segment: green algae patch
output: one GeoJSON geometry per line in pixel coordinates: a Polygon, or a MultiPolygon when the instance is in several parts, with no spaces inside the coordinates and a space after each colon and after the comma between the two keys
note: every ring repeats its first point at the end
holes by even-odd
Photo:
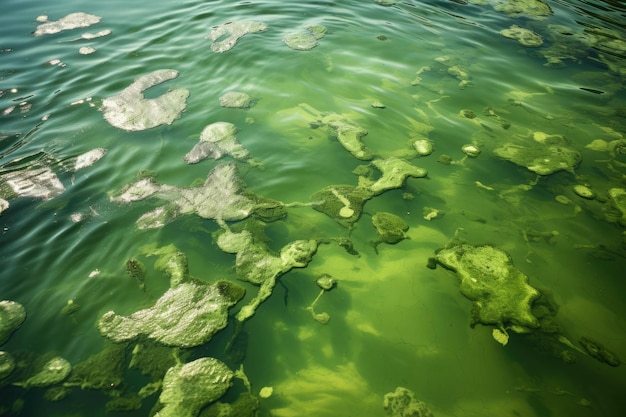
{"type": "Polygon", "coordinates": [[[239,39],[248,34],[262,32],[266,30],[267,26],[265,23],[252,21],[235,21],[218,25],[213,27],[207,37],[214,42],[211,45],[211,50],[216,53],[223,53],[233,48],[239,40],[239,39]]]}
{"type": "Polygon", "coordinates": [[[312,25],[306,27],[304,31],[297,32],[288,34],[283,38],[283,42],[291,49],[299,51],[308,51],[319,45],[318,40],[325,36],[327,28],[321,25],[312,25]]]}
{"type": "Polygon", "coordinates": [[[539,291],[528,284],[528,277],[515,267],[509,254],[503,250],[489,245],[476,246],[465,244],[454,244],[441,249],[436,255],[435,260],[444,267],[455,272],[459,280],[460,293],[473,302],[473,325],[479,323],[504,328],[508,326],[520,326],[526,329],[531,329],[539,327],[538,319],[532,314],[532,304],[540,295],[539,291]]]}
{"type": "Polygon", "coordinates": [[[513,24],[510,28],[501,30],[499,33],[504,37],[518,41],[521,44],[528,47],[538,47],[543,44],[543,40],[540,35],[530,30],[513,24]]]}
{"type": "Polygon", "coordinates": [[[14,301],[4,300],[0,302],[0,345],[2,345],[8,341],[12,333],[19,328],[26,318],[26,312],[24,308],[21,304],[14,301]]]}
{"type": "Polygon", "coordinates": [[[72,366],[66,359],[57,356],[46,362],[39,371],[39,372],[32,376],[22,383],[15,383],[15,384],[26,388],[33,387],[47,387],[64,381],[68,376],[72,370],[72,366]]]}
{"type": "Polygon", "coordinates": [[[232,163],[217,165],[209,174],[203,184],[195,187],[180,187],[156,183],[153,178],[145,178],[133,184],[125,186],[110,199],[115,202],[128,203],[153,198],[164,201],[166,204],[140,217],[137,221],[138,227],[142,229],[159,228],[172,221],[180,215],[195,214],[204,219],[214,219],[220,221],[236,221],[255,215],[269,221],[282,217],[287,214],[281,202],[264,198],[245,190],[243,182],[239,177],[236,166],[232,163]]]}
{"type": "Polygon", "coordinates": [[[312,208],[327,215],[345,227],[350,228],[357,222],[362,213],[365,202],[371,198],[371,194],[368,190],[349,185],[332,185],[324,188],[311,196],[312,203],[312,208]]]}
{"type": "Polygon", "coordinates": [[[101,17],[81,12],[73,12],[55,21],[48,21],[47,17],[40,20],[44,20],[36,29],[33,33],[34,36],[39,36],[58,33],[62,31],[88,27],[101,21],[101,17]]]}
{"type": "Polygon", "coordinates": [[[525,144],[521,145],[510,143],[505,143],[494,150],[494,154],[500,158],[514,163],[542,176],[548,175],[558,171],[564,170],[572,173],[582,160],[580,152],[571,146],[567,140],[561,135],[548,135],[542,132],[534,132],[532,136],[533,142],[529,141],[525,144]]]}
{"type": "Polygon", "coordinates": [[[208,357],[204,357],[188,363],[176,365],[168,370],[163,380],[162,391],[159,397],[159,402],[164,407],[156,413],[154,417],[196,417],[204,406],[222,397],[232,384],[232,380],[235,375],[226,365],[217,359],[208,357]]]}
{"type": "Polygon", "coordinates": [[[240,92],[231,91],[225,93],[219,98],[219,102],[222,107],[244,109],[248,109],[254,105],[254,101],[251,96],[246,93],[240,92]]]}
{"type": "Polygon", "coordinates": [[[14,171],[0,174],[0,197],[7,200],[4,207],[8,209],[8,200],[19,197],[36,198],[44,200],[49,200],[60,195],[65,191],[65,187],[57,175],[48,167],[38,167],[34,166],[27,169],[14,171]]]}
{"type": "Polygon", "coordinates": [[[186,106],[186,101],[189,95],[189,91],[185,89],[178,89],[170,90],[157,98],[146,99],[142,93],[147,89],[178,77],[179,73],[171,69],[161,69],[139,77],[129,86],[116,95],[103,99],[101,108],[104,117],[111,125],[127,131],[140,131],[156,127],[165,124],[172,124],[174,120],[178,119],[186,106]]]}
{"type": "Polygon", "coordinates": [[[371,242],[375,249],[376,249],[379,243],[395,244],[409,237],[406,234],[410,226],[400,217],[394,214],[386,212],[377,212],[372,218],[372,223],[376,230],[378,235],[378,240],[371,242]]]}
{"type": "Polygon", "coordinates": [[[359,177],[357,186],[345,185],[334,185],[326,187],[311,196],[312,208],[327,215],[345,227],[351,228],[360,217],[363,211],[364,204],[371,198],[391,189],[401,188],[408,177],[421,178],[427,176],[427,170],[415,166],[403,159],[391,157],[384,159],[376,159],[369,164],[357,167],[353,172],[359,177]],[[381,174],[376,176],[374,168],[381,174]]]}
{"type": "Polygon", "coordinates": [[[349,152],[358,159],[367,161],[373,158],[372,152],[365,146],[360,139],[368,134],[367,130],[360,127],[343,115],[333,113],[322,117],[321,123],[330,127],[335,132],[338,142],[349,152]]]}
{"type": "Polygon", "coordinates": [[[403,387],[397,387],[395,391],[385,394],[383,400],[383,407],[386,412],[386,417],[403,417],[407,416],[424,417],[433,417],[432,413],[423,401],[419,401],[411,390],[403,387]]]}
{"type": "Polygon", "coordinates": [[[227,325],[228,309],[237,303],[244,295],[243,288],[233,283],[226,281],[220,281],[214,284],[208,284],[202,281],[192,279],[170,289],[150,308],[138,311],[128,316],[117,315],[112,311],[105,313],[97,324],[102,335],[116,342],[130,341],[143,334],[149,338],[169,346],[186,347],[199,346],[209,341],[212,336],[227,325]]]}
{"type": "Polygon", "coordinates": [[[403,186],[405,181],[408,177],[419,178],[427,177],[427,170],[417,167],[404,160],[399,158],[392,157],[385,159],[378,159],[373,161],[372,165],[378,169],[382,174],[380,178],[366,187],[376,196],[387,190],[399,188],[403,186]]]}
{"type": "Polygon", "coordinates": [[[501,12],[514,17],[523,16],[535,19],[543,19],[553,14],[552,10],[548,4],[541,0],[470,0],[471,3],[480,4],[488,3],[497,11],[501,12]]]}
{"type": "Polygon", "coordinates": [[[239,279],[260,286],[258,294],[245,306],[241,308],[236,317],[239,322],[243,322],[254,315],[258,306],[270,296],[276,284],[276,280],[282,275],[295,267],[302,268],[307,266],[316,252],[319,243],[315,240],[297,240],[284,246],[278,254],[271,251],[263,242],[258,240],[252,233],[246,230],[235,232],[227,228],[217,236],[217,244],[223,252],[236,254],[236,271],[239,279]]]}
{"type": "Polygon", "coordinates": [[[205,127],[201,133],[199,142],[187,153],[183,159],[188,164],[194,164],[206,159],[218,159],[224,156],[230,156],[235,159],[241,161],[247,161],[250,157],[248,150],[243,147],[238,141],[236,137],[237,128],[232,123],[224,122],[215,122],[205,127]]]}

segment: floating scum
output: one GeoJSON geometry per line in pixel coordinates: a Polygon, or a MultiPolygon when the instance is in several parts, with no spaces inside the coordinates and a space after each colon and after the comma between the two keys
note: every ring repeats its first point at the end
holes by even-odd
{"type": "Polygon", "coordinates": [[[241,37],[251,33],[263,32],[267,29],[267,25],[265,23],[252,21],[238,21],[234,22],[229,22],[215,26],[206,37],[213,41],[211,48],[214,53],[223,53],[233,48],[241,37]]]}
{"type": "Polygon", "coordinates": [[[201,133],[199,141],[183,158],[186,163],[191,164],[198,163],[205,159],[218,159],[227,155],[238,161],[246,162],[250,160],[250,152],[241,145],[235,136],[237,129],[234,124],[227,122],[215,122],[205,127],[201,133]]]}
{"type": "Polygon", "coordinates": [[[548,175],[558,171],[564,170],[573,173],[575,168],[581,163],[582,157],[579,151],[572,147],[568,140],[561,135],[552,135],[541,132],[534,132],[531,136],[532,140],[528,140],[521,144],[507,142],[496,148],[493,152],[498,157],[512,162],[542,176],[548,175]]]}
{"type": "Polygon", "coordinates": [[[156,413],[154,417],[196,417],[204,406],[218,399],[225,394],[232,384],[232,380],[235,375],[226,365],[217,359],[205,357],[185,364],[179,364],[169,369],[163,380],[162,392],[159,397],[159,401],[164,407],[156,413]]]}
{"type": "MultiPolygon", "coordinates": [[[[111,311],[102,316],[97,326],[102,335],[114,342],[116,360],[122,363],[129,347],[136,343],[132,353],[135,363],[148,344],[158,345],[170,354],[167,368],[138,396],[144,399],[161,391],[154,416],[197,416],[204,406],[220,398],[231,386],[236,374],[218,359],[205,357],[184,364],[177,353],[206,343],[227,325],[229,311],[243,298],[244,288],[224,279],[211,283],[189,277],[186,256],[172,246],[143,248],[148,256],[159,256],[155,266],[170,276],[170,288],[150,306],[124,317],[111,311]]],[[[323,239],[293,240],[274,253],[260,236],[255,235],[254,221],[227,225],[254,216],[270,221],[285,217],[287,204],[267,199],[246,190],[234,163],[218,164],[201,184],[183,187],[157,183],[153,178],[143,178],[112,195],[111,202],[132,203],[146,199],[157,199],[164,204],[137,220],[138,228],[158,228],[186,213],[217,221],[221,229],[214,237],[219,250],[234,254],[237,278],[259,287],[258,293],[236,315],[237,325],[253,316],[258,306],[271,294],[278,278],[292,269],[307,267],[323,239]]],[[[460,292],[473,304],[472,326],[479,323],[492,327],[494,340],[506,345],[509,331],[545,339],[565,359],[565,348],[584,353],[615,367],[620,360],[599,343],[583,336],[577,346],[562,336],[554,322],[556,307],[538,290],[531,286],[527,277],[513,265],[510,255],[497,247],[454,242],[437,252],[433,260],[458,275],[460,292]]],[[[337,113],[314,113],[318,118],[309,126],[325,128],[355,158],[367,163],[356,168],[357,185],[329,185],[311,196],[313,208],[349,228],[359,220],[366,201],[391,189],[402,188],[408,177],[423,178],[428,172],[403,159],[377,156],[361,141],[369,132],[350,118],[337,113]]],[[[277,392],[287,406],[272,410],[276,416],[292,416],[328,410],[356,408],[367,414],[381,398],[370,390],[353,363],[330,370],[313,363],[277,386],[277,392]]],[[[113,126],[128,131],[139,131],[173,123],[185,111],[189,90],[176,88],[154,99],[145,99],[144,90],[179,77],[176,70],[162,69],[140,76],[124,90],[102,101],[103,117],[113,126]]],[[[495,155],[543,176],[561,170],[573,171],[582,157],[562,136],[534,132],[531,143],[506,143],[495,149],[495,155]]],[[[237,141],[235,125],[220,121],[204,128],[199,141],[184,159],[187,164],[229,156],[239,162],[251,163],[249,152],[237,141]]],[[[80,381],[82,373],[58,356],[13,385],[40,387],[52,385],[77,386],[108,390],[107,380],[123,383],[124,365],[118,379],[93,377],[95,381],[80,381]]],[[[50,199],[64,190],[51,169],[45,168],[36,171],[28,170],[2,177],[14,193],[50,199]]],[[[222,53],[232,49],[243,35],[266,30],[264,23],[241,21],[215,26],[209,35],[213,52],[222,53]]],[[[508,14],[538,19],[552,13],[543,1],[469,0],[473,3],[488,4],[508,14]]],[[[394,244],[406,238],[408,225],[394,213],[378,212],[371,218],[380,242],[394,244]]],[[[387,416],[431,413],[408,389],[400,388],[383,398],[387,416]]],[[[308,50],[316,46],[327,30],[322,26],[311,26],[282,40],[293,50],[308,50]]],[[[94,16],[78,13],[39,26],[36,34],[52,33],[98,23],[94,16]]],[[[246,93],[229,92],[220,98],[221,106],[248,109],[254,102],[246,93]]],[[[533,33],[514,26],[501,33],[527,46],[535,46],[542,40],[533,33]]],[[[469,82],[469,75],[446,56],[436,60],[465,87],[469,82]]],[[[74,170],[88,166],[104,156],[106,150],[99,148],[77,158],[74,170]]],[[[626,219],[626,190],[613,187],[608,195],[626,219]]],[[[8,353],[0,351],[0,380],[12,373],[15,362],[8,353]]],[[[412,145],[421,157],[433,153],[433,143],[421,135],[412,145]]],[[[325,324],[330,316],[312,310],[319,297],[308,307],[315,319],[325,324]]],[[[0,340],[7,339],[18,326],[0,326],[0,340]]],[[[465,145],[462,150],[469,157],[476,157],[480,151],[476,145],[465,145]]],[[[319,294],[334,288],[334,280],[326,277],[319,294]]],[[[376,1],[383,5],[393,5],[397,1],[376,1]]],[[[0,211],[9,204],[0,198],[0,211]]],[[[427,125],[423,135],[433,129],[427,125]]]]}
{"type": "Polygon", "coordinates": [[[217,165],[209,174],[203,184],[193,187],[178,187],[165,184],[158,184],[151,178],[146,178],[127,186],[110,198],[114,202],[129,203],[150,198],[154,198],[167,202],[167,204],[141,216],[137,222],[139,229],[158,228],[172,221],[179,215],[194,213],[203,218],[224,221],[232,221],[241,220],[253,215],[269,220],[274,220],[285,215],[284,204],[278,201],[267,199],[245,190],[234,163],[217,165]]]}
{"type": "Polygon", "coordinates": [[[186,102],[190,92],[186,89],[178,89],[170,90],[158,97],[151,99],[146,99],[142,93],[147,89],[178,77],[179,73],[171,69],[161,69],[138,77],[133,83],[116,95],[103,99],[101,108],[104,117],[111,125],[127,131],[140,131],[171,123],[178,118],[186,107],[186,102]]]}
{"type": "Polygon", "coordinates": [[[297,240],[286,245],[280,250],[279,254],[275,254],[262,242],[255,238],[253,234],[246,230],[237,233],[232,231],[224,224],[225,230],[217,237],[217,244],[223,252],[236,254],[236,271],[239,279],[260,286],[258,294],[245,306],[240,309],[236,316],[237,320],[241,323],[253,316],[259,305],[271,295],[277,279],[283,274],[294,268],[302,268],[307,266],[316,252],[319,243],[315,240],[297,240]]]}
{"type": "Polygon", "coordinates": [[[472,301],[472,310],[471,327],[480,324],[492,327],[492,336],[499,343],[506,345],[509,340],[509,331],[521,334],[528,334],[544,346],[549,346],[552,353],[569,363],[575,362],[574,352],[583,353],[611,366],[619,366],[621,362],[615,354],[598,342],[584,336],[578,340],[579,346],[575,345],[560,332],[558,324],[554,321],[558,307],[554,301],[529,284],[529,278],[514,265],[510,255],[506,251],[491,245],[472,245],[455,239],[437,251],[435,257],[429,260],[429,267],[434,268],[439,264],[457,275],[461,294],[472,301]]]}
{"type": "Polygon", "coordinates": [[[427,170],[415,166],[403,159],[392,157],[384,159],[375,159],[370,164],[357,167],[353,172],[358,175],[358,185],[333,185],[326,187],[312,195],[313,208],[329,216],[343,226],[350,228],[358,221],[362,213],[365,202],[375,196],[379,195],[388,190],[401,188],[408,177],[422,178],[427,176],[427,170]],[[374,171],[373,167],[381,174],[379,178],[374,179],[374,171]]]}
{"type": "Polygon", "coordinates": [[[100,17],[82,12],[75,12],[77,13],[72,13],[65,16],[56,21],[48,21],[48,16],[40,16],[37,20],[44,22],[39,25],[33,33],[34,36],[41,36],[47,34],[54,34],[66,30],[71,30],[73,29],[87,27],[97,23],[102,19],[100,17]]]}

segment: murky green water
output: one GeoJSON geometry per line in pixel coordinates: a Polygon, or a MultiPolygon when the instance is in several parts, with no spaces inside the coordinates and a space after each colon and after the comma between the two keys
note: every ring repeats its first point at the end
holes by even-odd
{"type": "MultiPolygon", "coordinates": [[[[229,325],[204,345],[175,350],[181,362],[214,356],[236,371],[241,364],[255,396],[262,387],[273,387],[273,396],[259,399],[260,416],[384,416],[383,396],[401,386],[410,390],[437,416],[621,416],[626,378],[624,366],[612,367],[585,354],[578,340],[588,336],[622,359],[626,358],[625,245],[623,181],[626,176],[625,7],[620,1],[405,1],[386,7],[374,1],[305,2],[154,1],[150,3],[66,1],[53,5],[40,1],[5,0],[0,19],[0,195],[9,205],[0,215],[0,299],[22,303],[28,317],[0,349],[13,357],[17,368],[0,382],[0,416],[96,416],[111,415],[147,416],[155,411],[161,391],[138,398],[137,393],[152,379],[129,367],[137,344],[150,345],[141,337],[117,346],[99,333],[98,322],[108,310],[126,316],[152,306],[171,286],[145,248],[173,245],[187,256],[190,274],[210,284],[224,278],[246,287],[246,297],[230,310],[229,325]],[[285,217],[265,224],[265,243],[273,252],[298,239],[324,240],[308,266],[284,272],[270,296],[243,325],[235,349],[226,349],[237,330],[235,314],[256,296],[259,287],[238,279],[234,254],[223,252],[215,240],[224,227],[261,227],[234,219],[221,226],[213,219],[182,213],[161,228],[140,229],[136,219],[166,203],[154,198],[123,204],[113,199],[123,187],[138,180],[138,172],[151,172],[155,183],[187,188],[232,159],[231,155],[187,165],[183,158],[197,143],[205,125],[225,121],[237,126],[236,138],[258,165],[234,161],[246,191],[287,204],[285,217]],[[560,334],[577,348],[553,343],[556,336],[537,329],[518,335],[509,323],[471,326],[472,303],[460,293],[457,277],[451,270],[426,268],[429,259],[455,236],[473,245],[490,244],[506,251],[532,287],[554,297],[560,334]],[[174,88],[190,90],[185,109],[172,124],[132,132],[111,125],[103,116],[103,100],[119,93],[139,77],[161,69],[176,69],[178,77],[145,92],[150,100],[174,88]],[[368,166],[375,182],[381,175],[372,163],[394,157],[429,171],[426,178],[409,178],[365,200],[361,216],[350,229],[310,206],[314,194],[329,186],[360,184],[358,167],[368,166]],[[113,345],[120,349],[104,363],[121,365],[123,379],[71,388],[61,400],[50,401],[51,389],[68,386],[76,372],[49,387],[20,387],[52,356],[62,356],[75,367],[113,345]],[[228,51],[213,53],[208,35],[217,24],[249,21],[265,23],[267,30],[245,35],[228,51]],[[47,199],[20,194],[10,185],[36,168],[54,174],[65,190],[47,199]],[[38,16],[47,15],[50,22],[79,11],[102,17],[91,26],[34,37],[38,16]],[[371,218],[380,211],[397,215],[409,226],[405,239],[395,244],[379,243],[371,218]],[[368,131],[360,140],[372,153],[372,160],[358,160],[337,139],[338,128],[323,118],[336,113],[345,126],[368,131]],[[535,174],[554,144],[574,151],[583,161],[544,176],[535,174]],[[328,30],[313,49],[298,52],[285,45],[284,37],[316,24],[328,30]],[[519,165],[498,156],[498,149],[507,143],[538,152],[538,160],[519,165]],[[330,322],[319,324],[307,309],[321,290],[313,281],[328,273],[339,283],[315,304],[315,313],[328,313],[330,322]],[[246,92],[254,101],[248,109],[221,107],[219,98],[228,91],[246,92]],[[500,34],[515,25],[533,32],[544,44],[530,47],[500,34]],[[74,171],[75,158],[95,148],[106,149],[106,156],[89,166],[74,171]],[[145,291],[125,270],[130,257],[145,264],[145,291]],[[432,155],[418,156],[412,144],[422,138],[435,146],[432,155]],[[140,408],[124,412],[110,409],[120,397],[140,408]],[[505,347],[491,337],[497,326],[510,333],[505,347]],[[597,195],[594,199],[581,198],[573,186],[585,185],[597,195]],[[471,143],[481,151],[477,157],[466,157],[461,148],[471,143]],[[510,7],[540,6],[529,13],[514,13],[510,7]],[[567,349],[577,361],[567,364],[558,354],[567,349]],[[70,299],[79,308],[67,315],[61,312],[70,299]],[[82,33],[112,32],[93,39],[79,39],[82,33]],[[352,252],[337,245],[338,238],[350,239],[352,252]],[[83,46],[95,49],[90,55],[78,51],[83,46]]],[[[237,378],[221,402],[232,403],[247,387],[237,378]]],[[[157,363],[163,351],[155,351],[149,359],[157,363]]]]}

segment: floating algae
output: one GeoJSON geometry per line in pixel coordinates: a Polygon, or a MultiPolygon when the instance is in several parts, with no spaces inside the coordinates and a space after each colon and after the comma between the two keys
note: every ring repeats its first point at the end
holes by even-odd
{"type": "Polygon", "coordinates": [[[226,93],[219,98],[219,102],[222,107],[231,108],[247,109],[251,107],[254,103],[253,99],[247,93],[231,91],[226,93]]]}
{"type": "Polygon", "coordinates": [[[251,21],[239,21],[235,22],[230,22],[215,26],[211,31],[207,37],[213,41],[214,41],[211,45],[212,51],[216,53],[222,53],[231,49],[235,46],[239,39],[247,34],[261,32],[267,30],[267,25],[263,23],[251,21]]]}
{"type": "Polygon", "coordinates": [[[573,148],[563,136],[559,135],[549,135],[542,132],[534,132],[532,136],[533,141],[524,145],[520,145],[511,143],[505,143],[494,150],[494,154],[503,159],[510,161],[531,171],[543,176],[551,174],[558,171],[565,170],[571,172],[579,165],[582,160],[580,152],[573,148]]]}
{"type": "Polygon", "coordinates": [[[244,296],[244,289],[237,284],[226,281],[219,281],[213,284],[209,284],[200,280],[190,279],[166,291],[152,307],[138,311],[128,316],[122,316],[110,311],[103,315],[98,324],[101,334],[116,342],[130,341],[142,335],[169,346],[188,347],[199,346],[209,341],[213,335],[226,326],[229,308],[236,304],[244,296]]]}
{"type": "Polygon", "coordinates": [[[125,187],[110,198],[112,201],[127,203],[153,198],[165,201],[167,204],[141,216],[137,221],[139,229],[159,228],[172,221],[180,215],[195,213],[202,218],[226,221],[241,220],[253,215],[269,221],[278,219],[285,215],[284,205],[280,202],[263,198],[245,190],[234,163],[217,165],[209,174],[202,185],[194,187],[179,187],[157,183],[151,178],[147,178],[125,187]]]}
{"type": "Polygon", "coordinates": [[[371,193],[367,190],[349,185],[336,185],[329,186],[315,193],[310,197],[313,202],[313,208],[327,215],[345,227],[350,228],[361,216],[365,202],[371,198],[371,193]]]}
{"type": "Polygon", "coordinates": [[[254,315],[258,306],[270,296],[276,284],[276,280],[283,274],[295,267],[299,268],[306,267],[317,250],[318,242],[314,240],[298,240],[285,245],[278,254],[273,253],[264,243],[259,241],[248,231],[234,232],[230,229],[226,229],[218,235],[217,244],[224,252],[236,254],[236,269],[238,278],[260,286],[258,294],[245,306],[241,308],[236,317],[239,322],[243,322],[254,315]]]}
{"type": "Polygon", "coordinates": [[[65,30],[69,30],[86,27],[90,26],[99,22],[101,18],[97,16],[81,12],[75,12],[65,16],[56,21],[46,21],[37,26],[36,30],[33,33],[34,36],[41,36],[47,34],[54,34],[65,30]]]}
{"type": "Polygon", "coordinates": [[[8,341],[12,333],[19,328],[26,318],[26,312],[23,306],[19,303],[7,300],[0,301],[0,345],[2,345],[8,341]]]}
{"type": "Polygon", "coordinates": [[[378,254],[377,247],[380,243],[395,244],[409,237],[406,234],[409,228],[408,224],[400,217],[394,214],[386,212],[377,212],[372,218],[372,223],[376,230],[379,238],[376,241],[370,242],[378,254]]]}
{"type": "Polygon", "coordinates": [[[289,34],[285,36],[283,40],[291,49],[301,51],[307,51],[313,49],[319,44],[318,40],[324,37],[327,31],[326,27],[319,25],[307,26],[304,31],[289,34]]]}
{"type": "Polygon", "coordinates": [[[435,257],[437,262],[446,268],[456,272],[459,279],[461,293],[473,302],[473,325],[479,323],[504,328],[508,326],[518,326],[524,329],[538,328],[539,324],[531,309],[533,301],[539,297],[539,291],[529,285],[527,276],[515,268],[509,255],[501,249],[488,245],[477,246],[454,243],[438,251],[435,257]]]}
{"type": "Polygon", "coordinates": [[[503,36],[507,38],[516,40],[521,44],[528,47],[537,47],[543,45],[543,40],[541,36],[528,29],[523,28],[513,24],[510,28],[501,30],[499,33],[503,36]]]}
{"type": "Polygon", "coordinates": [[[320,293],[318,295],[311,304],[307,307],[307,311],[311,313],[313,319],[317,321],[322,324],[327,324],[330,320],[330,316],[327,312],[318,313],[315,311],[315,307],[318,302],[325,292],[327,292],[337,287],[337,281],[328,274],[323,274],[317,278],[315,282],[321,289],[320,293]]]}
{"type": "Polygon", "coordinates": [[[155,99],[145,99],[143,92],[147,89],[178,77],[179,72],[169,69],[161,69],[141,76],[135,79],[133,83],[116,95],[106,98],[102,102],[102,110],[105,118],[111,125],[127,131],[140,131],[156,127],[165,124],[172,124],[180,115],[186,107],[186,100],[189,95],[189,91],[185,89],[170,90],[155,99]]]}
{"type": "Polygon", "coordinates": [[[177,365],[169,369],[164,378],[162,391],[159,397],[159,402],[164,407],[156,413],[154,417],[196,417],[204,406],[222,397],[230,387],[235,374],[222,362],[214,358],[204,357],[188,363],[177,365]]]}
{"type": "Polygon", "coordinates": [[[313,208],[327,215],[344,226],[350,228],[361,216],[364,204],[370,199],[388,190],[401,188],[408,177],[422,178],[427,175],[427,170],[415,166],[400,158],[391,157],[384,159],[376,159],[368,165],[360,166],[354,171],[359,177],[357,186],[345,185],[337,185],[329,186],[315,193],[311,197],[313,208]],[[374,173],[372,168],[376,168],[381,174],[378,178],[374,179],[374,173]]]}
{"type": "Polygon", "coordinates": [[[8,199],[19,197],[27,197],[48,200],[58,196],[65,192],[65,187],[56,174],[48,167],[32,168],[24,170],[11,172],[0,175],[0,192],[2,196],[8,199]],[[6,183],[7,188],[1,187],[2,183],[6,183]]]}
{"type": "Polygon", "coordinates": [[[238,141],[236,137],[237,128],[232,123],[224,122],[215,122],[205,127],[201,133],[199,142],[193,148],[190,152],[185,155],[184,161],[189,164],[197,163],[207,158],[218,159],[226,155],[228,155],[237,160],[246,161],[250,158],[250,153],[238,141]]]}

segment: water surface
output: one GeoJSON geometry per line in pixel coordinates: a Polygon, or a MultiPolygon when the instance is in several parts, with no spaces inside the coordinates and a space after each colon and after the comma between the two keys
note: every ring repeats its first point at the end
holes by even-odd
{"type": "MultiPolygon", "coordinates": [[[[160,204],[149,199],[124,206],[109,198],[147,169],[161,183],[186,187],[232,157],[186,165],[183,160],[206,125],[223,120],[238,127],[237,139],[263,167],[235,162],[249,192],[286,203],[310,203],[312,194],[330,185],[358,185],[354,169],[370,162],[358,160],[339,143],[328,126],[316,126],[321,114],[337,113],[368,132],[361,140],[377,158],[400,157],[428,171],[427,178],[414,178],[367,201],[362,216],[351,230],[307,206],[288,207],[286,217],[266,225],[267,245],[274,251],[297,239],[350,238],[358,257],[333,244],[321,245],[309,266],[285,273],[273,294],[246,324],[245,358],[230,363],[224,349],[234,330],[234,321],[205,345],[188,351],[190,359],[213,355],[235,369],[242,364],[255,395],[265,386],[275,387],[272,397],[259,400],[261,416],[383,416],[383,396],[399,386],[408,388],[438,416],[621,416],[626,378],[623,366],[613,368],[577,351],[575,364],[566,363],[532,338],[512,333],[506,347],[493,340],[491,325],[470,327],[472,303],[462,295],[453,271],[426,268],[427,260],[456,235],[471,244],[492,244],[508,252],[534,288],[554,295],[560,332],[574,343],[585,335],[626,359],[626,309],[623,278],[626,262],[624,221],[608,190],[624,188],[626,128],[624,5],[616,1],[550,1],[547,16],[508,13],[500,8],[515,1],[402,1],[386,7],[374,1],[308,2],[152,1],[149,6],[114,0],[102,3],[75,0],[54,4],[6,0],[0,19],[0,175],[48,166],[66,189],[51,200],[3,195],[11,206],[0,216],[0,299],[21,302],[28,318],[1,349],[28,363],[36,355],[56,354],[77,365],[109,344],[96,328],[99,318],[109,310],[126,315],[150,306],[168,289],[168,281],[141,249],[147,245],[174,245],[187,255],[191,275],[210,282],[226,278],[246,287],[247,297],[230,312],[234,314],[257,293],[258,287],[237,280],[234,255],[222,252],[215,243],[216,221],[192,215],[181,216],[160,229],[139,230],[135,220],[160,204]],[[103,99],[119,93],[140,76],[159,69],[175,69],[180,76],[145,93],[150,98],[179,87],[191,91],[184,112],[171,124],[133,133],[109,125],[100,109],[103,99]],[[537,132],[562,136],[583,158],[574,168],[541,176],[496,156],[493,151],[506,142],[536,146],[537,132]],[[242,37],[232,49],[214,53],[207,35],[215,25],[252,20],[267,24],[267,30],[242,37]],[[370,245],[378,238],[370,220],[376,212],[393,212],[409,225],[406,239],[394,245],[370,245]],[[39,15],[54,20],[79,11],[102,17],[90,27],[33,37],[39,15]],[[323,25],[328,31],[310,51],[292,51],[282,39],[311,25],[323,25]],[[316,323],[306,309],[320,291],[313,281],[323,273],[337,278],[339,286],[322,297],[315,308],[331,315],[329,324],[316,323]],[[543,45],[531,48],[499,34],[514,25],[530,30],[543,38],[543,45]],[[255,100],[250,109],[223,108],[218,98],[228,91],[246,92],[255,100]],[[145,293],[125,271],[125,262],[133,256],[146,263],[145,293]],[[91,166],[72,173],[74,158],[94,148],[106,148],[106,156],[91,166]],[[410,145],[419,137],[433,142],[434,154],[418,157],[410,145]],[[598,196],[589,201],[573,193],[573,185],[588,185],[598,196]],[[482,150],[477,158],[466,158],[461,148],[470,143],[482,150]],[[70,299],[81,307],[69,316],[60,312],[70,299]],[[590,145],[597,139],[614,146],[613,153],[590,145]],[[112,34],[93,39],[74,39],[106,29],[112,34]],[[428,206],[444,213],[430,221],[424,218],[428,206]],[[93,54],[79,54],[80,47],[94,47],[93,54]],[[462,117],[469,109],[476,118],[462,117]]],[[[47,401],[44,388],[21,389],[10,376],[0,387],[0,415],[104,416],[107,392],[75,389],[62,401],[47,401]]],[[[124,396],[134,394],[149,381],[133,369],[126,373],[124,396]]],[[[146,416],[158,401],[158,392],[142,400],[140,409],[118,414],[146,416]]],[[[222,401],[231,402],[245,387],[238,381],[222,401]]]]}

